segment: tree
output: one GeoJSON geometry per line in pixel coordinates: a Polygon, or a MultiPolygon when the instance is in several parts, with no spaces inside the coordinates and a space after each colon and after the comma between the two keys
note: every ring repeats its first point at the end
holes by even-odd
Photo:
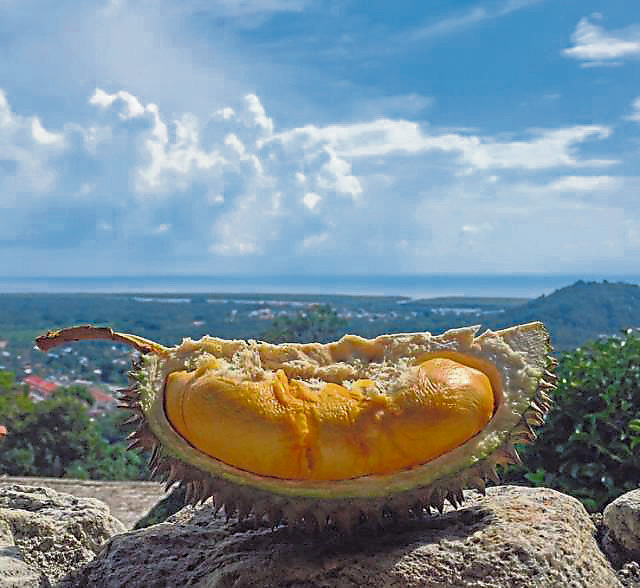
{"type": "Polygon", "coordinates": [[[23,476],[71,477],[97,479],[146,479],[147,475],[144,456],[126,450],[123,440],[124,433],[120,433],[119,438],[105,439],[96,423],[88,413],[88,405],[79,387],[58,391],[44,401],[36,403],[14,385],[11,390],[0,389],[0,412],[10,432],[1,442],[0,461],[0,473],[23,476]]]}
{"type": "Polygon", "coordinates": [[[85,386],[77,385],[72,385],[70,386],[57,388],[53,393],[53,397],[67,396],[81,400],[86,403],[89,407],[93,407],[95,403],[95,399],[85,386]]]}
{"type": "Polygon", "coordinates": [[[299,311],[295,317],[281,316],[275,318],[270,328],[262,334],[262,339],[273,343],[294,342],[328,342],[336,339],[343,335],[348,325],[346,320],[338,316],[337,312],[329,305],[313,305],[306,311],[299,311]]]}

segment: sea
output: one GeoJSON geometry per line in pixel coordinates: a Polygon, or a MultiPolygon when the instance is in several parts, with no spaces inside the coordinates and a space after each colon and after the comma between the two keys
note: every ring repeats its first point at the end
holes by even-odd
{"type": "Polygon", "coordinates": [[[544,275],[538,274],[500,275],[441,274],[437,275],[271,275],[250,276],[236,275],[228,276],[112,276],[90,277],[0,277],[0,293],[108,293],[169,294],[205,293],[216,294],[283,294],[393,296],[402,296],[415,299],[445,297],[483,297],[534,298],[572,284],[579,280],[621,282],[640,285],[640,275],[544,275]]]}

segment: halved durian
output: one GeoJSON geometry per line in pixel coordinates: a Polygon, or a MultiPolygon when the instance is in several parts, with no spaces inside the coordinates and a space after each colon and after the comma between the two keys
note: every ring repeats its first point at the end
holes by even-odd
{"type": "Polygon", "coordinates": [[[454,329],[436,337],[428,333],[383,335],[371,340],[348,334],[335,343],[281,344],[205,337],[197,341],[188,339],[171,349],[133,335],[114,333],[111,329],[85,326],[49,332],[35,341],[42,350],[76,339],[106,339],[131,344],[142,353],[130,375],[135,383],[122,392],[122,406],[134,412],[130,422],[137,426],[130,446],[152,449],[150,465],[153,477],[185,485],[190,504],[210,498],[230,516],[266,518],[274,525],[280,523],[322,528],[331,523],[348,530],[364,519],[380,523],[386,515],[400,517],[434,507],[441,511],[445,499],[455,507],[463,500],[462,488],[472,486],[483,492],[486,478],[498,482],[495,465],[520,462],[513,444],[529,442],[536,438],[531,425],[541,425],[551,404],[547,391],[554,387],[549,337],[542,323],[536,322],[476,336],[477,327],[454,329]]]}

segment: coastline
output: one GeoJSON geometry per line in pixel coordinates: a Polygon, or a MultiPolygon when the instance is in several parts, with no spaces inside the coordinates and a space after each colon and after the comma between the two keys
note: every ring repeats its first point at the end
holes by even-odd
{"type": "Polygon", "coordinates": [[[556,290],[579,281],[604,281],[640,284],[640,275],[563,275],[521,274],[471,275],[461,274],[439,275],[359,276],[355,275],[315,276],[114,276],[88,277],[0,277],[0,294],[95,294],[186,295],[190,294],[241,295],[266,295],[285,297],[296,295],[365,296],[384,296],[401,297],[414,300],[440,298],[514,298],[529,299],[549,294],[556,290]]]}

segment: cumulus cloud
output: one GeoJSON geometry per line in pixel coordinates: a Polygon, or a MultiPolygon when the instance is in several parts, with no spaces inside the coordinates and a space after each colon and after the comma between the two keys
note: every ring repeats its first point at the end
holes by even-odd
{"type": "Polygon", "coordinates": [[[0,189],[6,206],[10,194],[17,194],[30,191],[38,193],[48,190],[55,183],[56,173],[54,162],[65,147],[65,138],[63,132],[56,132],[45,129],[37,116],[26,117],[13,113],[4,91],[0,90],[0,160],[2,168],[0,175],[0,189]]]}
{"type": "Polygon", "coordinates": [[[610,136],[610,128],[599,125],[572,126],[530,131],[514,137],[484,135],[471,131],[434,132],[411,120],[385,118],[350,124],[279,129],[256,95],[250,94],[204,118],[187,113],[170,116],[152,102],[124,90],[110,92],[97,88],[89,99],[94,117],[83,126],[72,121],[55,130],[37,118],[13,114],[3,94],[0,109],[0,179],[4,188],[1,207],[11,203],[15,212],[0,216],[0,229],[18,244],[11,255],[0,252],[4,266],[17,257],[37,264],[37,247],[63,247],[74,252],[74,264],[61,254],[54,273],[74,273],[81,267],[114,273],[229,272],[351,272],[546,271],[542,264],[562,258],[565,269],[577,260],[607,259],[634,245],[637,226],[620,232],[615,224],[640,215],[633,181],[612,175],[581,175],[571,170],[609,166],[613,161],[583,156],[583,145],[610,136]],[[596,224],[607,244],[583,238],[590,223],[596,224]],[[538,241],[542,222],[546,239],[531,256],[531,243],[538,241]]]}
{"type": "MultiPolygon", "coordinates": [[[[109,94],[98,88],[89,102],[104,109],[119,104],[118,117],[124,121],[140,118],[145,120],[146,127],[142,134],[144,138],[143,154],[148,164],[137,168],[136,187],[139,192],[167,192],[184,189],[193,182],[198,173],[204,172],[225,163],[225,159],[217,149],[206,152],[200,146],[198,122],[193,116],[185,115],[181,118],[173,121],[173,140],[170,139],[168,126],[160,116],[158,106],[152,103],[143,106],[136,97],[125,91],[109,94]]],[[[226,145],[232,149],[239,148],[233,141],[226,145]]]]}
{"type": "Polygon", "coordinates": [[[594,21],[601,19],[600,15],[596,13],[579,21],[574,32],[571,36],[573,46],[564,50],[563,54],[569,58],[575,59],[581,62],[582,67],[589,67],[607,65],[618,65],[626,58],[640,58],[640,25],[634,25],[614,31],[608,31],[594,21]]]}
{"type": "Polygon", "coordinates": [[[460,162],[476,169],[545,169],[565,166],[574,167],[613,165],[614,160],[580,158],[576,153],[576,146],[591,139],[601,139],[609,136],[610,128],[599,125],[580,125],[564,128],[543,130],[532,132],[529,139],[506,141],[493,138],[461,133],[431,134],[424,131],[418,123],[404,120],[379,119],[371,122],[343,125],[332,125],[324,127],[306,126],[275,135],[271,141],[279,141],[286,145],[306,149],[319,145],[329,145],[338,158],[354,159],[387,156],[400,153],[414,155],[430,152],[446,152],[455,155],[460,162]]]}

